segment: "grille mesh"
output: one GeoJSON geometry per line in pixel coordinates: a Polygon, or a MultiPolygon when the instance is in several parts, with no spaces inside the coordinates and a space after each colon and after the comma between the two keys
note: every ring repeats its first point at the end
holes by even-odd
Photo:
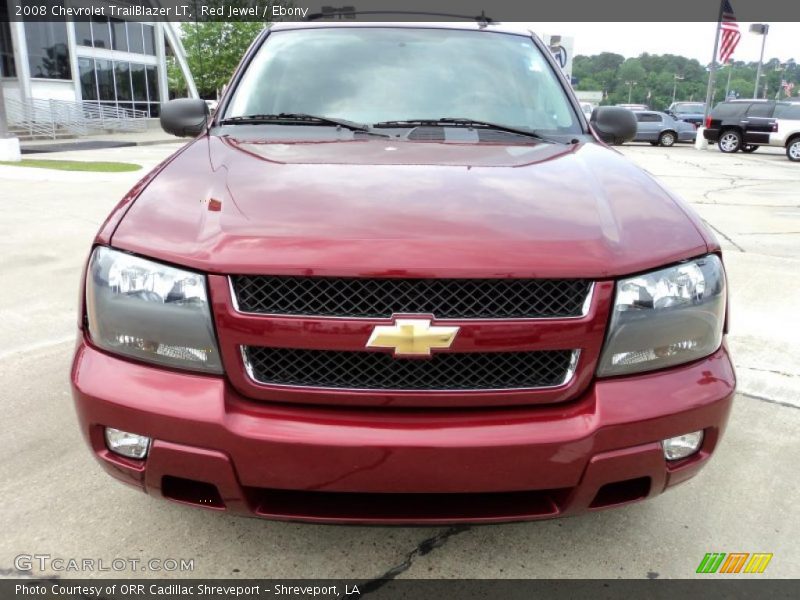
{"type": "Polygon", "coordinates": [[[572,357],[572,350],[517,352],[463,353],[443,353],[420,359],[398,359],[387,353],[347,351],[332,351],[259,347],[245,347],[244,352],[251,369],[251,376],[260,383],[309,387],[394,390],[471,390],[533,388],[556,386],[564,383],[569,370],[572,357]]]}
{"type": "Polygon", "coordinates": [[[554,318],[579,316],[591,285],[591,281],[580,279],[394,279],[264,276],[248,276],[233,276],[233,286],[240,310],[253,313],[350,317],[390,317],[394,314],[432,314],[439,318],[554,318]]]}

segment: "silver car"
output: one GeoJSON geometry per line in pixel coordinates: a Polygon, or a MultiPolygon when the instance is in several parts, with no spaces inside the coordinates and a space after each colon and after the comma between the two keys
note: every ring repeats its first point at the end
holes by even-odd
{"type": "Polygon", "coordinates": [[[637,134],[633,141],[649,142],[653,145],[659,145],[668,147],[673,145],[677,142],[694,142],[696,137],[696,129],[693,124],[675,119],[665,113],[656,111],[634,111],[637,121],[637,134]]]}

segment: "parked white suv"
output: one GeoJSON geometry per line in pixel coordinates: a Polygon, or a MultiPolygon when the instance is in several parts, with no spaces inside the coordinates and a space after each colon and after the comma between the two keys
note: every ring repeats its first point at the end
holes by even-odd
{"type": "Polygon", "coordinates": [[[791,161],[800,161],[800,103],[796,102],[778,102],[775,107],[773,115],[775,123],[769,137],[769,145],[785,147],[787,156],[791,161]]]}

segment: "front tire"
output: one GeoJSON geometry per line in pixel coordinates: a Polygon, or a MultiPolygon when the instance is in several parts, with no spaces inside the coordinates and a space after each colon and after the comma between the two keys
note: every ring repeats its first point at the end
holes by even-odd
{"type": "Polygon", "coordinates": [[[659,145],[666,147],[670,147],[674,145],[676,141],[676,134],[670,131],[665,131],[660,134],[658,141],[659,145]]]}
{"type": "Polygon", "coordinates": [[[786,150],[786,154],[790,161],[796,162],[800,162],[800,137],[796,137],[790,141],[787,145],[786,150]]]}
{"type": "Polygon", "coordinates": [[[749,145],[745,145],[742,149],[742,152],[747,153],[752,153],[756,151],[759,147],[759,145],[747,144],[749,145]]]}
{"type": "Polygon", "coordinates": [[[738,131],[731,129],[722,132],[718,142],[718,146],[721,152],[726,153],[734,153],[740,150],[742,146],[742,136],[738,131]]]}

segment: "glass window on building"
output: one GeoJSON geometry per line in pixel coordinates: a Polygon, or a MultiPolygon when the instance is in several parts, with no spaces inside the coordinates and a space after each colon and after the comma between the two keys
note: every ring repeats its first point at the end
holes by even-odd
{"type": "Polygon", "coordinates": [[[148,98],[147,91],[147,85],[145,67],[143,64],[131,63],[130,67],[133,92],[133,99],[138,102],[141,101],[147,102],[148,98]]]}
{"type": "Polygon", "coordinates": [[[116,102],[114,73],[111,61],[98,59],[95,61],[99,95],[99,100],[116,102]]]}
{"type": "Polygon", "coordinates": [[[157,67],[153,65],[148,65],[146,68],[149,102],[160,102],[157,67]]]}
{"type": "Polygon", "coordinates": [[[144,46],[143,29],[141,23],[128,22],[127,25],[129,45],[129,51],[133,53],[144,54],[144,46]]]}
{"type": "Polygon", "coordinates": [[[14,54],[9,22],[7,20],[7,5],[1,0],[0,1],[0,76],[5,77],[16,77],[16,67],[14,59],[14,54]]]}
{"type": "Polygon", "coordinates": [[[104,17],[93,17],[91,23],[93,42],[94,47],[108,49],[112,49],[111,32],[108,18],[104,17]]]}
{"type": "Polygon", "coordinates": [[[156,56],[155,41],[155,31],[153,26],[149,25],[143,25],[144,53],[149,55],[156,56]]]}
{"type": "Polygon", "coordinates": [[[59,79],[68,80],[72,78],[67,38],[66,22],[26,22],[25,27],[30,73],[33,78],[59,79]]]}
{"type": "Polygon", "coordinates": [[[98,95],[96,78],[94,60],[89,58],[79,58],[78,60],[82,99],[85,100],[98,100],[98,95]]]}
{"type": "Polygon", "coordinates": [[[91,25],[90,21],[75,21],[74,24],[75,37],[77,45],[91,47],[93,44],[92,40],[91,25]]]}
{"type": "Polygon", "coordinates": [[[127,52],[129,50],[128,43],[128,38],[126,26],[126,22],[118,19],[111,19],[110,22],[111,27],[113,48],[114,50],[127,52]]]}
{"type": "Polygon", "coordinates": [[[130,70],[128,62],[115,62],[114,67],[117,102],[132,101],[130,70]]]}

